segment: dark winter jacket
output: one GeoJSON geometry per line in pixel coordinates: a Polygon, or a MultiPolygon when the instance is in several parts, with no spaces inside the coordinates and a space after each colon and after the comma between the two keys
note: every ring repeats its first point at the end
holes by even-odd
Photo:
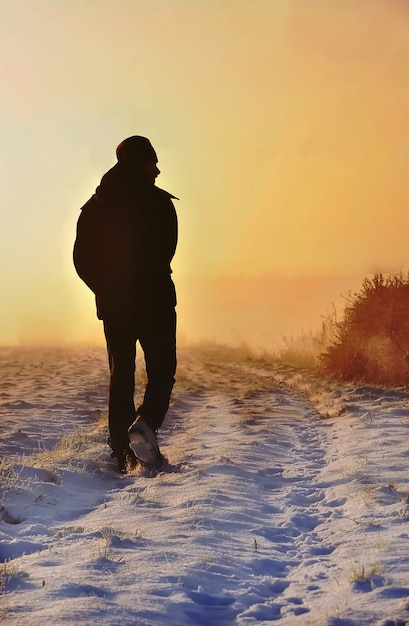
{"type": "Polygon", "coordinates": [[[79,276],[96,295],[98,317],[104,320],[107,316],[132,317],[140,315],[150,316],[159,308],[170,308],[176,306],[176,299],[170,264],[176,250],[177,238],[177,218],[171,194],[149,183],[137,172],[118,163],[104,175],[96,192],[82,208],[77,225],[77,234],[73,253],[75,267],[79,276]]]}

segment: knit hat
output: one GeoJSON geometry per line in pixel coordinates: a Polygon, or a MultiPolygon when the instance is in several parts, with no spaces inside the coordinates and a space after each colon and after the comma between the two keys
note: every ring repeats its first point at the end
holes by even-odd
{"type": "Polygon", "coordinates": [[[147,138],[140,136],[132,136],[122,141],[117,147],[116,154],[118,161],[122,163],[140,163],[153,161],[156,163],[158,159],[155,151],[150,142],[147,138]]]}

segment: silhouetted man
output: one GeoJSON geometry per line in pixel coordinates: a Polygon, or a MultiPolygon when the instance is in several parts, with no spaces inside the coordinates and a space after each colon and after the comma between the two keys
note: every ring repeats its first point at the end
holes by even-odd
{"type": "Polygon", "coordinates": [[[103,322],[110,370],[109,419],[109,443],[118,462],[118,469],[123,473],[138,462],[150,467],[158,467],[163,463],[156,436],[168,409],[176,367],[176,297],[170,266],[177,244],[177,218],[171,194],[154,186],[159,172],[156,153],[148,139],[140,136],[132,136],[120,143],[116,151],[118,162],[104,175],[96,192],[84,206],[77,224],[77,235],[74,247],[74,263],[78,274],[96,296],[97,315],[103,322]],[[138,339],[144,353],[147,376],[147,384],[142,405],[136,411],[134,401],[136,343],[138,339]]]}

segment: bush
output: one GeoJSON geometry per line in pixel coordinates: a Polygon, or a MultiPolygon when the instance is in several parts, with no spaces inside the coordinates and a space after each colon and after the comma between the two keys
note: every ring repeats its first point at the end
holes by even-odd
{"type": "Polygon", "coordinates": [[[381,274],[375,274],[373,278],[364,280],[361,291],[350,297],[345,309],[343,321],[336,323],[335,339],[319,359],[324,372],[340,379],[392,386],[400,386],[407,385],[409,381],[408,361],[409,345],[409,277],[399,273],[386,278],[381,274]]]}

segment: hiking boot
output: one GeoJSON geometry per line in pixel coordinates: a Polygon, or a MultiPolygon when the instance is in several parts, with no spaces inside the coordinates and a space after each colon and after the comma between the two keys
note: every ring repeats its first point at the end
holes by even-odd
{"type": "Polygon", "coordinates": [[[129,446],[139,461],[148,468],[159,468],[163,462],[163,458],[160,451],[155,433],[142,418],[138,418],[131,426],[128,431],[129,439],[129,446]]]}

